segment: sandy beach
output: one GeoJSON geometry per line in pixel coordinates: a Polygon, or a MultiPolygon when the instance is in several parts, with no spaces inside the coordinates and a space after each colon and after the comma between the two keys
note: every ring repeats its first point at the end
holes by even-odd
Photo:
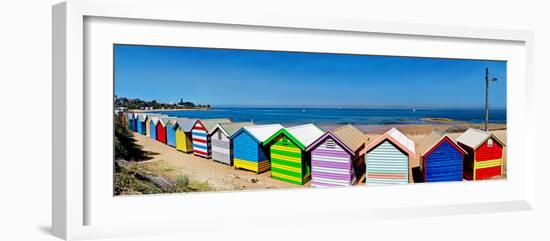
{"type": "MultiPolygon", "coordinates": [[[[302,186],[281,181],[271,178],[271,174],[269,171],[261,174],[243,170],[237,170],[227,165],[216,162],[211,159],[206,159],[190,154],[182,153],[174,148],[153,140],[148,137],[133,132],[134,137],[143,150],[148,152],[157,153],[152,155],[152,159],[136,163],[142,168],[154,174],[174,180],[179,176],[187,175],[192,180],[198,182],[205,182],[216,191],[250,190],[261,189],[295,188],[311,186],[309,182],[302,186]]],[[[391,127],[395,127],[405,134],[416,143],[435,128],[442,129],[442,125],[437,124],[435,125],[402,125],[382,126],[374,128],[376,132],[369,132],[365,134],[365,140],[367,144],[371,141],[375,139],[391,127]]],[[[506,144],[506,130],[497,130],[492,132],[506,144]]],[[[420,166],[419,157],[413,157],[410,162],[411,169],[420,166]]],[[[463,132],[457,132],[448,134],[455,141],[463,132]]],[[[506,150],[505,148],[504,161],[504,170],[506,170],[506,150]]]]}
{"type": "MultiPolygon", "coordinates": [[[[177,176],[186,175],[193,181],[206,182],[217,191],[245,190],[260,189],[295,188],[302,186],[281,181],[271,178],[270,171],[259,174],[243,170],[237,170],[227,165],[215,162],[211,159],[207,159],[196,156],[192,154],[187,154],[179,151],[174,148],[159,142],[153,140],[148,137],[139,134],[133,133],[134,137],[137,141],[137,144],[142,146],[143,150],[159,154],[151,155],[152,159],[138,163],[136,164],[156,175],[160,175],[175,181],[177,176]]],[[[310,186],[309,183],[303,186],[310,186]]]]}

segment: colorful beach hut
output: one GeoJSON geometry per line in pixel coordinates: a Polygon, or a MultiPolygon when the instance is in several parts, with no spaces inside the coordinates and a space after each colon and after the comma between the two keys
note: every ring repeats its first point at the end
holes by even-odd
{"type": "Polygon", "coordinates": [[[134,113],[130,112],[131,113],[127,113],[127,119],[128,129],[131,131],[135,131],[134,126],[135,126],[134,123],[134,113]]]}
{"type": "Polygon", "coordinates": [[[269,138],[264,145],[268,145],[270,149],[271,171],[272,178],[296,184],[303,185],[311,179],[311,161],[310,152],[307,152],[307,148],[316,140],[324,134],[324,132],[312,123],[303,125],[286,128],[281,129],[269,138]]]}
{"type": "Polygon", "coordinates": [[[230,119],[198,119],[192,129],[193,151],[194,154],[202,157],[209,158],[211,157],[211,145],[210,138],[208,134],[210,130],[211,130],[219,123],[231,123],[230,119]]]}
{"type": "Polygon", "coordinates": [[[462,181],[463,177],[463,161],[466,151],[457,144],[448,136],[436,128],[417,143],[417,149],[420,161],[420,169],[421,169],[424,182],[437,182],[458,181],[462,181]]]}
{"type": "Polygon", "coordinates": [[[505,144],[498,138],[490,132],[470,128],[467,131],[457,138],[458,143],[467,153],[464,160],[464,178],[468,180],[478,180],[487,179],[498,176],[501,176],[503,172],[503,151],[505,144]]]}
{"type": "Polygon", "coordinates": [[[410,167],[409,162],[416,158],[415,151],[415,146],[413,141],[395,128],[393,128],[367,144],[365,160],[366,166],[366,185],[377,184],[405,184],[409,183],[410,167]]]}
{"type": "Polygon", "coordinates": [[[148,122],[150,127],[150,138],[154,140],[157,140],[157,125],[159,121],[161,116],[152,116],[148,122]]]}
{"type": "Polygon", "coordinates": [[[212,154],[212,159],[215,161],[232,166],[232,160],[233,154],[231,146],[231,142],[229,138],[231,136],[243,127],[247,126],[251,126],[255,125],[251,122],[237,122],[233,123],[225,123],[217,124],[216,127],[211,130],[209,134],[211,140],[212,154]]]}
{"type": "Polygon", "coordinates": [[[192,134],[191,132],[193,127],[197,121],[199,119],[178,119],[175,126],[176,145],[176,149],[183,152],[188,153],[194,152],[193,151],[192,138],[192,134]]]}
{"type": "Polygon", "coordinates": [[[156,140],[160,142],[165,144],[167,143],[166,130],[166,122],[170,119],[166,117],[159,117],[156,126],[156,140]]]}
{"type": "Polygon", "coordinates": [[[135,119],[136,123],[136,132],[140,134],[145,135],[146,133],[145,126],[146,118],[146,114],[142,113],[138,114],[137,114],[135,119]]]}
{"type": "Polygon", "coordinates": [[[169,117],[167,118],[160,118],[165,122],[166,136],[166,144],[173,147],[176,147],[176,131],[175,126],[178,120],[178,118],[169,117]]]}
{"type": "Polygon", "coordinates": [[[268,125],[263,125],[245,126],[229,137],[233,146],[233,162],[235,169],[239,168],[256,172],[257,173],[261,173],[270,170],[269,155],[269,147],[264,146],[266,140],[280,130],[284,128],[281,124],[270,124],[268,125]]]}
{"type": "Polygon", "coordinates": [[[164,115],[158,114],[146,114],[145,129],[145,135],[149,137],[151,137],[151,130],[154,130],[155,129],[153,125],[151,125],[152,117],[160,117],[164,115]],[[150,128],[153,126],[153,129],[150,128]]]}
{"type": "Polygon", "coordinates": [[[311,152],[311,174],[312,180],[311,186],[316,187],[350,186],[355,183],[358,175],[362,175],[364,162],[365,134],[352,125],[348,124],[327,132],[310,145],[305,151],[311,152]]]}

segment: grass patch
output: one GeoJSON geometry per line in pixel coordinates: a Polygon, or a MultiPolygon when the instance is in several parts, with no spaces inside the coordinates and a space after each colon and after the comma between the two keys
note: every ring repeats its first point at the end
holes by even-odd
{"type": "Polygon", "coordinates": [[[174,186],[174,192],[199,192],[210,191],[214,191],[215,189],[211,187],[208,183],[209,182],[194,182],[190,180],[189,176],[185,175],[181,175],[176,177],[176,182],[174,186]]]}
{"type": "Polygon", "coordinates": [[[139,166],[132,164],[127,167],[122,167],[118,165],[115,166],[114,185],[114,195],[123,195],[146,194],[150,194],[163,193],[164,191],[153,184],[139,179],[135,176],[139,170],[139,166]]]}

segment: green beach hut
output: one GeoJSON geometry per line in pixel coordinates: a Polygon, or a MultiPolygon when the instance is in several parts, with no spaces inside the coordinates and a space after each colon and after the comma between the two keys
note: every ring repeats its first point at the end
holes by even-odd
{"type": "Polygon", "coordinates": [[[310,153],[305,150],[320,137],[325,133],[322,130],[313,124],[307,124],[281,129],[265,141],[265,145],[269,146],[271,165],[271,174],[272,178],[300,185],[307,183],[311,178],[311,160],[310,153]]]}

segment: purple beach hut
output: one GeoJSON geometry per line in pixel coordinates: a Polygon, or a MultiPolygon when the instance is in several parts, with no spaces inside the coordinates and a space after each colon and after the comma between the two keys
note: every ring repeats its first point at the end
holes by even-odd
{"type": "Polygon", "coordinates": [[[349,186],[354,184],[357,180],[357,176],[361,175],[364,170],[364,159],[365,135],[359,130],[352,125],[348,124],[327,132],[310,145],[308,149],[311,153],[312,181],[311,186],[316,187],[349,186]]]}

